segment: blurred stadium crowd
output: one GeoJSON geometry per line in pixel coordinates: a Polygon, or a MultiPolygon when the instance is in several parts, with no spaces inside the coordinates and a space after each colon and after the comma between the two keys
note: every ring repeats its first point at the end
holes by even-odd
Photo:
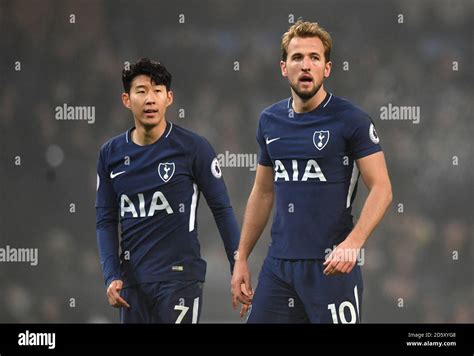
{"type": "MultiPolygon", "coordinates": [[[[332,34],[334,42],[332,76],[326,83],[326,89],[359,105],[373,117],[389,167],[394,193],[393,205],[365,247],[363,322],[474,322],[474,244],[472,143],[473,131],[473,1],[315,1],[202,1],[198,2],[106,1],[2,1],[0,2],[1,54],[0,122],[1,132],[1,245],[39,248],[39,266],[17,263],[0,263],[0,322],[118,322],[118,313],[107,305],[95,240],[95,220],[96,156],[102,143],[132,126],[132,115],[121,105],[121,70],[124,62],[147,56],[162,61],[172,73],[175,101],[166,118],[206,137],[218,152],[256,153],[255,130],[260,111],[270,104],[289,96],[287,84],[278,71],[280,36],[288,28],[291,15],[320,23],[332,34]],[[421,107],[421,123],[379,120],[380,107],[389,104],[421,107]],[[95,107],[95,123],[55,120],[55,108],[64,104],[95,107]],[[184,109],[184,118],[178,118],[178,109],[184,109]],[[350,70],[342,70],[346,60],[350,70]]],[[[202,253],[208,263],[208,275],[201,322],[241,322],[230,303],[230,277],[222,242],[203,198],[198,218],[202,253]]],[[[247,167],[222,169],[240,224],[255,173],[247,167]]],[[[251,258],[254,286],[269,242],[268,227],[251,258]]],[[[355,218],[367,193],[360,180],[355,218]]]]}

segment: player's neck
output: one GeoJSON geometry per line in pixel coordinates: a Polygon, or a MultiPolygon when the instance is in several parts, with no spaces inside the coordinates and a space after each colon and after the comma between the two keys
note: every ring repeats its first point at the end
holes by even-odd
{"type": "Polygon", "coordinates": [[[293,110],[297,113],[304,113],[312,111],[320,105],[326,97],[327,93],[322,85],[317,93],[310,99],[305,101],[298,96],[297,94],[292,91],[292,98],[293,96],[292,104],[293,110]]]}
{"type": "Polygon", "coordinates": [[[131,135],[132,141],[136,144],[142,146],[149,145],[155,143],[164,133],[166,129],[167,124],[165,119],[163,118],[158,125],[150,128],[140,125],[136,125],[134,130],[132,130],[131,135]]]}

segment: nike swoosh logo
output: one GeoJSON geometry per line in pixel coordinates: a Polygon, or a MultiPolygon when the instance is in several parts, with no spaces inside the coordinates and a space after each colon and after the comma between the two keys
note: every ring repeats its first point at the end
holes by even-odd
{"type": "Polygon", "coordinates": [[[266,143],[267,145],[273,142],[274,141],[278,140],[281,138],[279,137],[273,139],[269,139],[267,136],[266,141],[266,143]]]}
{"type": "Polygon", "coordinates": [[[113,179],[119,175],[124,173],[127,171],[124,171],[118,172],[114,174],[113,171],[110,173],[110,178],[113,179]]]}

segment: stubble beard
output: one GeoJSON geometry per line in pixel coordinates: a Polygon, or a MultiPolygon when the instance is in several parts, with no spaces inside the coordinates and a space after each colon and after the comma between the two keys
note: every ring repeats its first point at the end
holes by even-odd
{"type": "Polygon", "coordinates": [[[301,100],[306,101],[310,100],[318,92],[322,85],[322,83],[319,84],[314,86],[313,90],[312,90],[308,92],[303,92],[298,89],[298,85],[294,85],[290,83],[290,86],[296,94],[301,100]]]}

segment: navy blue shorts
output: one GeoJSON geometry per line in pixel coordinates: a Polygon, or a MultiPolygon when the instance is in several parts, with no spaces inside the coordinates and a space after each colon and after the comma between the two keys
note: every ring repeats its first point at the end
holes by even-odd
{"type": "Polygon", "coordinates": [[[273,258],[268,256],[265,260],[259,276],[259,280],[252,303],[247,322],[254,323],[360,323],[363,286],[360,266],[356,265],[350,273],[332,276],[323,275],[324,268],[324,260],[285,260],[273,258]]]}
{"type": "Polygon", "coordinates": [[[120,308],[120,323],[199,323],[202,301],[203,283],[199,281],[186,281],[176,280],[174,281],[159,282],[138,284],[122,289],[120,293],[121,297],[127,301],[131,308],[120,308]]]}

